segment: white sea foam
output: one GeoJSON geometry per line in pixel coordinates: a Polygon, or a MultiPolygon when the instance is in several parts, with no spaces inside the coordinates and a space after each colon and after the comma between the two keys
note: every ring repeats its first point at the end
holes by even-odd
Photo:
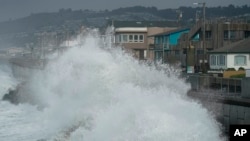
{"type": "Polygon", "coordinates": [[[3,99],[1,98],[5,95],[4,94],[8,93],[9,90],[14,90],[18,83],[18,81],[13,77],[12,72],[10,68],[7,64],[1,64],[1,61],[0,64],[0,99],[3,99]]]}
{"type": "MultiPolygon", "coordinates": [[[[186,96],[189,87],[190,86],[178,77],[178,71],[168,66],[162,67],[164,69],[156,69],[156,68],[137,61],[117,47],[113,49],[107,49],[98,43],[101,41],[95,36],[89,35],[85,39],[81,46],[71,48],[56,60],[48,64],[46,68],[42,71],[38,71],[25,85],[27,91],[32,94],[32,98],[40,104],[46,107],[40,111],[34,106],[24,104],[8,107],[11,112],[0,111],[6,114],[0,120],[0,126],[6,127],[1,136],[8,140],[18,140],[18,132],[23,136],[22,140],[33,140],[44,139],[51,140],[56,139],[60,140],[85,141],[163,141],[167,140],[176,141],[184,140],[187,141],[217,141],[221,140],[219,126],[206,109],[186,96]],[[14,136],[6,136],[7,132],[11,132],[15,129],[14,136]],[[9,120],[13,127],[10,128],[8,124],[3,122],[9,120]],[[21,127],[20,131],[15,130],[21,127]]],[[[6,103],[1,105],[3,107],[6,103]]]]}

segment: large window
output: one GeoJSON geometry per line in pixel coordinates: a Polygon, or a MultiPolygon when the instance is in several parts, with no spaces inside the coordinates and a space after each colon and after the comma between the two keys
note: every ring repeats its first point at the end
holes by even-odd
{"type": "Polygon", "coordinates": [[[214,66],[225,66],[226,64],[226,56],[224,55],[211,55],[210,58],[210,64],[214,66]]]}
{"type": "Polygon", "coordinates": [[[144,35],[142,34],[117,34],[116,37],[116,43],[143,43],[144,41],[144,35]]]}
{"type": "Polygon", "coordinates": [[[246,56],[242,55],[237,55],[236,57],[235,55],[234,61],[236,66],[242,66],[246,65],[246,56]]]}

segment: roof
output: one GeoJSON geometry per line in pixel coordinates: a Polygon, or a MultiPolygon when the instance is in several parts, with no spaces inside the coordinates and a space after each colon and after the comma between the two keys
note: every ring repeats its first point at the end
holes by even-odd
{"type": "Polygon", "coordinates": [[[147,28],[145,27],[119,27],[121,28],[116,28],[115,31],[118,32],[147,32],[147,28]]]}
{"type": "Polygon", "coordinates": [[[241,40],[237,42],[231,44],[223,47],[221,48],[216,49],[209,52],[210,53],[250,53],[250,38],[246,38],[246,39],[241,40]]]}
{"type": "Polygon", "coordinates": [[[113,24],[115,28],[124,27],[175,27],[176,25],[176,21],[112,21],[114,22],[110,21],[109,21],[108,25],[112,25],[113,24]]]}
{"type": "Polygon", "coordinates": [[[179,28],[177,29],[176,29],[165,32],[152,35],[148,36],[151,37],[160,36],[167,35],[165,36],[175,33],[189,30],[189,28],[179,28]]]}

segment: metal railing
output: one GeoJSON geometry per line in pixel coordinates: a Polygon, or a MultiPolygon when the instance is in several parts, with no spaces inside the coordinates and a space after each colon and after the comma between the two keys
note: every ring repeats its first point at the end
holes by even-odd
{"type": "Polygon", "coordinates": [[[188,81],[191,85],[191,90],[195,91],[206,92],[211,92],[214,94],[226,95],[231,96],[239,96],[241,93],[241,79],[239,78],[225,78],[221,77],[205,76],[195,75],[191,75],[187,77],[187,83],[188,81]]]}

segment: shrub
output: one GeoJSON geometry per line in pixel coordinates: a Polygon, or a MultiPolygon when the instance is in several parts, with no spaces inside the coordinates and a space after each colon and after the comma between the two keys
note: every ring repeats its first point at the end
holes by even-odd
{"type": "Polygon", "coordinates": [[[233,75],[229,77],[231,78],[244,78],[245,76],[245,74],[236,74],[238,75],[233,75]]]}
{"type": "Polygon", "coordinates": [[[235,68],[227,68],[226,71],[236,71],[235,68]]]}
{"type": "Polygon", "coordinates": [[[237,70],[242,71],[246,70],[243,68],[245,67],[241,67],[237,70]]]}

